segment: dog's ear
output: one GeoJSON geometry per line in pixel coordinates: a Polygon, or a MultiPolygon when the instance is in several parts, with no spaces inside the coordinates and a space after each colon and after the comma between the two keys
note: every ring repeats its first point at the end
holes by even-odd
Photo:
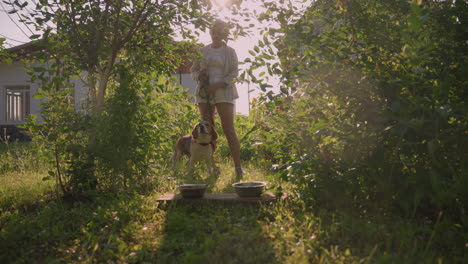
{"type": "Polygon", "coordinates": [[[192,131],[192,136],[195,140],[196,139],[198,138],[199,129],[198,128],[199,124],[195,125],[195,126],[192,131]]]}

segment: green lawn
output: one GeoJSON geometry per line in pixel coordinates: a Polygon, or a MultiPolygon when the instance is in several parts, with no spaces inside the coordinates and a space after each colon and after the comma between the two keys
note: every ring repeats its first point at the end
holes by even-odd
{"type": "MultiPolygon", "coordinates": [[[[450,222],[428,220],[423,222],[375,213],[362,213],[307,206],[297,198],[290,186],[282,185],[290,194],[290,198],[277,203],[258,206],[230,205],[213,204],[209,205],[183,205],[179,204],[161,205],[156,200],[162,193],[175,191],[176,184],[193,181],[187,176],[175,178],[159,176],[159,189],[143,194],[130,193],[124,194],[98,193],[89,201],[65,201],[54,194],[53,182],[41,180],[47,173],[47,169],[17,173],[13,170],[0,175],[0,263],[463,263],[466,259],[463,245],[457,244],[463,234],[461,227],[450,226],[450,222]]],[[[224,173],[216,179],[201,173],[195,182],[207,182],[211,184],[210,192],[233,192],[231,184],[234,180],[234,174],[230,162],[222,161],[221,166],[224,173]]],[[[264,180],[271,185],[278,184],[271,175],[252,164],[246,164],[247,173],[245,180],[264,180]]]]}

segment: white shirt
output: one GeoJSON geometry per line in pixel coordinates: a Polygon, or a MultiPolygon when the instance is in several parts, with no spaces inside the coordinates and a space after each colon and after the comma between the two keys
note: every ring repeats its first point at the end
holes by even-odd
{"type": "MultiPolygon", "coordinates": [[[[207,68],[208,70],[210,83],[219,82],[217,81],[224,82],[228,85],[223,89],[218,89],[217,93],[223,93],[223,101],[231,101],[238,98],[238,94],[237,89],[234,83],[234,79],[238,76],[238,60],[237,55],[234,49],[225,45],[219,48],[213,49],[210,44],[200,49],[200,50],[203,55],[203,61],[195,61],[192,67],[192,77],[194,80],[198,80],[198,75],[201,69],[207,68]]],[[[198,84],[197,87],[196,95],[200,95],[200,87],[198,84]]]]}
{"type": "Polygon", "coordinates": [[[224,82],[224,72],[223,74],[225,59],[225,55],[226,51],[224,46],[217,48],[213,48],[209,47],[206,51],[205,55],[205,59],[207,66],[209,76],[209,80],[210,84],[212,84],[218,82],[224,82]]]}

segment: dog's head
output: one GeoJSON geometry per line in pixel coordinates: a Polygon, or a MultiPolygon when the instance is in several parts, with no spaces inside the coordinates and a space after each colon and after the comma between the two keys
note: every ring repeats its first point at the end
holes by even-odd
{"type": "Polygon", "coordinates": [[[219,137],[218,136],[213,126],[212,126],[206,121],[202,121],[198,123],[197,123],[194,128],[192,132],[192,137],[200,143],[209,143],[217,139],[219,137]]]}

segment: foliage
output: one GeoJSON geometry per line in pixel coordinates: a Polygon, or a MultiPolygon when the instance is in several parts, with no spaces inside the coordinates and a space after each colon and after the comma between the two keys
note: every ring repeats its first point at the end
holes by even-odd
{"type": "MultiPolygon", "coordinates": [[[[258,129],[254,122],[252,122],[252,118],[247,116],[241,115],[236,115],[234,120],[234,124],[238,138],[240,143],[241,159],[244,161],[251,161],[256,160],[255,158],[257,154],[257,138],[255,132],[258,129]]],[[[217,132],[219,136],[218,141],[218,146],[217,153],[223,158],[231,158],[231,156],[229,148],[220,125],[217,125],[217,132]]]]}
{"type": "Polygon", "coordinates": [[[14,55],[10,54],[4,47],[4,43],[6,39],[0,37],[0,62],[9,64],[12,63],[12,57],[14,57],[14,55]]]}
{"type": "Polygon", "coordinates": [[[256,160],[257,154],[258,156],[257,138],[255,137],[255,133],[258,128],[255,124],[255,122],[252,122],[252,118],[240,115],[236,117],[235,123],[236,131],[237,131],[241,147],[241,159],[245,161],[251,161],[256,160]]]}
{"type": "Polygon", "coordinates": [[[76,112],[71,95],[72,89],[57,91],[44,91],[35,95],[35,98],[42,98],[45,93],[47,100],[42,101],[42,117],[45,124],[39,124],[35,123],[35,115],[28,116],[29,122],[24,125],[31,135],[34,149],[37,156],[50,164],[53,170],[50,170],[45,180],[52,178],[56,181],[57,186],[62,193],[68,195],[80,195],[95,184],[96,178],[90,177],[91,169],[90,164],[85,162],[89,154],[87,150],[89,139],[86,129],[90,122],[90,117],[83,112],[76,112]]]}
{"type": "MultiPolygon", "coordinates": [[[[464,1],[393,1],[317,1],[309,7],[300,19],[283,24],[281,29],[271,29],[266,36],[274,35],[280,37],[276,42],[270,40],[278,50],[282,68],[271,66],[265,56],[252,63],[253,67],[267,66],[273,72],[280,73],[284,81],[280,88],[281,94],[276,96],[268,91],[260,101],[257,111],[263,145],[279,175],[296,184],[302,199],[361,211],[363,208],[397,212],[410,217],[421,215],[435,219],[441,210],[459,224],[466,222],[467,186],[466,155],[467,108],[466,99],[466,44],[463,40],[466,14],[468,7],[464,1]]],[[[289,17],[287,12],[272,5],[267,13],[272,17],[289,17]]],[[[271,47],[263,41],[257,51],[272,57],[271,47]]]]}

